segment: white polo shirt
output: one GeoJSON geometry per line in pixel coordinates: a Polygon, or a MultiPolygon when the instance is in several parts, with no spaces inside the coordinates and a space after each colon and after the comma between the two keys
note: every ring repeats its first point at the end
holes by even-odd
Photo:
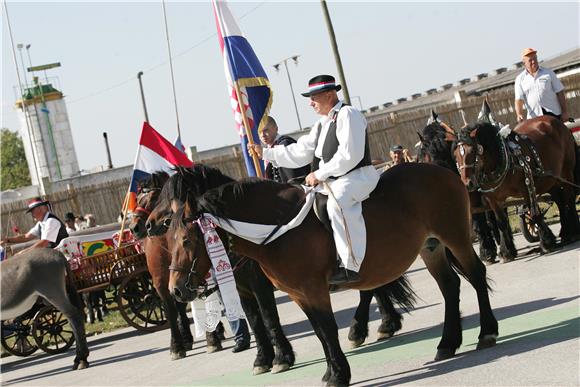
{"type": "Polygon", "coordinates": [[[561,115],[562,111],[556,94],[564,89],[563,85],[552,70],[541,67],[539,67],[535,77],[530,74],[525,70],[516,77],[515,84],[515,99],[523,100],[527,113],[527,119],[543,115],[542,108],[556,115],[561,115]]]}

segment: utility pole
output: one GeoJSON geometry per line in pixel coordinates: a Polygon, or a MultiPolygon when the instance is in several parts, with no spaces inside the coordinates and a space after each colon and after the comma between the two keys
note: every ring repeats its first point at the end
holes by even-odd
{"type": "Polygon", "coordinates": [[[288,59],[292,59],[297,66],[298,62],[298,57],[301,55],[294,55],[294,56],[286,58],[274,65],[272,66],[277,70],[275,71],[279,71],[279,66],[283,63],[285,67],[289,83],[292,96],[296,114],[298,123],[299,125],[299,129],[302,130],[302,127],[300,118],[298,110],[292,83],[287,64],[288,59]]]}
{"type": "Polygon", "coordinates": [[[339,52],[334,31],[328,10],[327,5],[325,0],[321,0],[321,3],[326,24],[331,42],[340,81],[342,88],[344,99],[347,104],[351,104],[350,98],[346,81],[343,70],[339,52]]]}

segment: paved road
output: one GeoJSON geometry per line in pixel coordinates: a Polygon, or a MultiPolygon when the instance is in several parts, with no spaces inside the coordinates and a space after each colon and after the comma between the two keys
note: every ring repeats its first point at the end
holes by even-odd
{"type": "MultiPolygon", "coordinates": [[[[463,345],[455,358],[441,362],[432,362],[442,329],[443,307],[441,295],[421,262],[417,261],[409,271],[411,283],[420,297],[416,310],[405,317],[403,330],[389,341],[375,342],[380,317],[372,305],[371,337],[363,347],[346,352],[352,371],[352,384],[362,386],[391,385],[499,386],[548,385],[555,386],[580,385],[579,342],[580,327],[579,274],[580,242],[550,256],[524,255],[532,246],[516,235],[521,257],[512,263],[487,267],[495,289],[491,301],[500,325],[500,335],[497,347],[475,352],[478,330],[478,313],[475,292],[463,279],[461,304],[464,331],[463,345]]],[[[75,372],[68,371],[72,361],[72,353],[55,356],[36,354],[28,358],[6,358],[2,360],[2,385],[83,386],[134,386],[231,385],[252,386],[275,385],[321,385],[320,379],[326,368],[322,349],[303,313],[281,292],[277,297],[282,322],[297,355],[297,365],[284,374],[252,376],[250,372],[256,348],[237,354],[231,353],[232,340],[225,341],[225,351],[207,355],[200,341],[184,360],[169,361],[167,331],[144,335],[129,328],[89,339],[91,368],[75,372]]],[[[346,350],[348,326],[358,300],[358,292],[347,291],[332,294],[333,305],[339,326],[342,347],[346,350]]]]}

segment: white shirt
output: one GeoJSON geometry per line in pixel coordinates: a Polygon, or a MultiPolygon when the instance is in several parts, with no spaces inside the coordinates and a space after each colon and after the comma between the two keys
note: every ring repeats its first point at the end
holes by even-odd
{"type": "Polygon", "coordinates": [[[552,70],[541,67],[540,66],[534,78],[526,69],[516,77],[515,84],[515,99],[523,100],[527,113],[527,118],[533,118],[543,115],[542,108],[556,115],[560,115],[562,111],[556,94],[564,89],[563,85],[552,70]]]}
{"type": "Polygon", "coordinates": [[[354,168],[363,159],[365,147],[365,138],[367,123],[365,118],[361,112],[349,105],[341,109],[343,102],[339,101],[330,111],[327,115],[321,117],[314,126],[308,135],[300,137],[296,143],[285,146],[278,146],[263,149],[263,159],[270,161],[275,167],[296,168],[301,167],[312,162],[314,156],[321,159],[324,142],[334,115],[338,111],[336,119],[336,135],[339,143],[337,151],[329,162],[320,161],[318,170],[314,172],[317,179],[324,182],[331,176],[342,176],[354,168]],[[318,137],[319,126],[321,131],[318,137]]]}
{"type": "Polygon", "coordinates": [[[49,218],[49,211],[45,215],[45,216],[41,222],[37,222],[37,224],[28,231],[28,234],[34,235],[41,240],[46,240],[50,242],[55,243],[56,242],[61,225],[57,219],[53,218],[49,218]]]}

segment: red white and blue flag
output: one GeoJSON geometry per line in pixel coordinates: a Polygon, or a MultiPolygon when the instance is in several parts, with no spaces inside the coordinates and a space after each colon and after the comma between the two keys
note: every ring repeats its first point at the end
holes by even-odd
{"type": "MultiPolygon", "coordinates": [[[[234,111],[235,124],[240,136],[243,154],[249,176],[257,176],[253,161],[247,150],[248,138],[244,128],[240,105],[234,85],[237,81],[243,100],[242,105],[250,126],[253,143],[260,143],[258,132],[267,124],[267,118],[272,102],[272,92],[268,78],[263,68],[249,43],[243,35],[234,18],[226,2],[213,0],[213,4],[220,46],[224,60],[225,73],[231,104],[234,111]]],[[[263,162],[259,161],[263,173],[264,169],[263,162]]]]}
{"type": "Polygon", "coordinates": [[[145,121],[143,126],[131,181],[127,207],[129,211],[133,211],[136,206],[136,196],[139,183],[151,176],[154,172],[163,171],[170,173],[173,167],[177,166],[192,167],[193,163],[183,152],[172,144],[154,129],[145,121]]]}

